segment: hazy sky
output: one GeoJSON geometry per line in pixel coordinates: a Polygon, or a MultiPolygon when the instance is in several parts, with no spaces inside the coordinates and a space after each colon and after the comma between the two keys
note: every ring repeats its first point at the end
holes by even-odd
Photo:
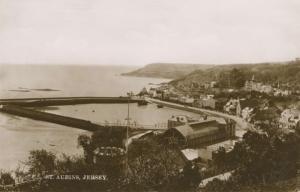
{"type": "Polygon", "coordinates": [[[92,64],[143,65],[154,62],[214,63],[262,62],[266,61],[289,60],[300,56],[300,0],[295,0],[0,0],[0,63],[19,63],[92,64]]]}

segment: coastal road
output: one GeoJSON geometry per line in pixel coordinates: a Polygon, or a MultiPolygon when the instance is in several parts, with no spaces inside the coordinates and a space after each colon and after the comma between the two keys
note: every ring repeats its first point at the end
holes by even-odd
{"type": "Polygon", "coordinates": [[[241,118],[236,116],[216,111],[205,109],[193,107],[191,107],[175,103],[168,102],[159,100],[157,99],[150,98],[146,98],[147,101],[151,103],[154,103],[163,105],[169,107],[183,110],[191,112],[205,113],[225,118],[231,119],[236,122],[237,126],[238,129],[241,130],[245,131],[249,130],[252,126],[252,125],[245,121],[241,118]]]}

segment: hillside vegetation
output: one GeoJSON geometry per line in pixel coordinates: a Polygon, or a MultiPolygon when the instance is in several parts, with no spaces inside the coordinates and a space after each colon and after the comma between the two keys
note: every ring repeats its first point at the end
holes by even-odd
{"type": "Polygon", "coordinates": [[[239,82],[242,86],[245,80],[249,80],[253,77],[258,81],[265,83],[274,85],[280,83],[281,85],[285,84],[291,87],[295,87],[300,85],[300,61],[289,61],[291,62],[277,63],[246,64],[224,65],[220,65],[216,66],[203,70],[196,70],[183,77],[174,80],[170,83],[176,86],[177,85],[184,85],[188,86],[194,83],[203,83],[213,81],[217,81],[221,87],[239,87],[234,85],[239,82]]]}
{"type": "Polygon", "coordinates": [[[144,67],[131,72],[121,74],[124,75],[130,76],[147,77],[166,78],[171,79],[175,79],[183,77],[188,74],[196,70],[205,70],[210,68],[214,66],[215,65],[195,64],[181,64],[161,63],[152,63],[154,64],[149,64],[144,67]]]}

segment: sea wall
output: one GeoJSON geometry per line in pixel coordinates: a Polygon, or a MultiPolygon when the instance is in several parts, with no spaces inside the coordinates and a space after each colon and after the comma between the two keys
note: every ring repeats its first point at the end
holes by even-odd
{"type": "Polygon", "coordinates": [[[133,99],[126,97],[56,97],[54,98],[33,98],[13,99],[0,99],[0,104],[5,105],[15,105],[27,107],[36,107],[47,106],[68,105],[84,104],[101,103],[134,103],[141,102],[141,100],[137,99],[133,99]]]}
{"type": "Polygon", "coordinates": [[[106,127],[96,124],[93,123],[89,121],[75,118],[58,115],[39,111],[34,110],[26,108],[23,108],[19,106],[8,105],[4,105],[0,107],[0,112],[16,115],[33,119],[43,121],[59,124],[72,127],[78,128],[89,131],[94,131],[106,128],[106,127]]]}
{"type": "Polygon", "coordinates": [[[197,109],[195,109],[191,107],[177,104],[168,102],[161,101],[154,99],[149,99],[149,101],[154,103],[162,105],[167,107],[176,109],[185,111],[194,113],[204,115],[205,113],[197,109]]]}

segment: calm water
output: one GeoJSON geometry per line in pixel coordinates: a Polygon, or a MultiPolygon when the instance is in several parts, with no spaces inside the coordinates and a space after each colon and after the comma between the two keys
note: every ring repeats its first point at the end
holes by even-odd
{"type": "Polygon", "coordinates": [[[149,86],[148,83],[158,83],[169,80],[164,79],[144,78],[120,76],[121,73],[130,71],[136,68],[131,67],[103,66],[44,66],[29,66],[21,65],[17,66],[5,65],[0,65],[0,98],[37,97],[73,96],[116,96],[125,95],[129,91],[138,92],[145,86],[149,86]],[[49,88],[52,91],[42,91],[49,88]]]}
{"type": "MultiPolygon", "coordinates": [[[[67,96],[115,96],[126,95],[127,91],[139,92],[144,86],[149,87],[149,83],[155,84],[168,81],[164,79],[127,77],[118,74],[135,69],[131,67],[99,67],[91,66],[87,67],[77,66],[10,66],[0,65],[0,98],[7,98],[44,97],[67,96]]],[[[18,164],[26,159],[30,150],[35,149],[46,149],[51,151],[58,155],[65,153],[69,155],[76,155],[82,153],[81,149],[77,148],[77,138],[79,134],[88,133],[82,130],[34,120],[3,114],[0,113],[0,145],[1,149],[0,164],[0,169],[13,170],[18,164]]],[[[113,122],[124,122],[127,115],[127,104],[94,104],[92,105],[84,105],[62,106],[57,107],[56,110],[42,109],[52,113],[61,114],[90,120],[97,123],[102,123],[106,121],[113,122]]],[[[181,111],[165,108],[157,109],[156,105],[140,106],[140,107],[135,104],[130,104],[130,116],[132,120],[144,125],[164,124],[171,115],[182,114],[181,111]]],[[[193,113],[189,115],[195,116],[193,113]]]]}
{"type": "MultiPolygon", "coordinates": [[[[127,113],[128,105],[126,104],[87,104],[85,105],[77,105],[61,106],[57,106],[58,110],[44,110],[51,113],[52,113],[84,119],[89,120],[95,123],[103,124],[107,122],[112,123],[122,124],[126,124],[127,113]]],[[[149,104],[146,106],[139,106],[135,103],[129,105],[129,111],[131,122],[132,123],[149,127],[166,128],[167,124],[167,120],[173,115],[180,115],[185,114],[196,118],[200,118],[200,116],[196,114],[170,108],[165,107],[163,108],[157,108],[157,104],[149,104]]]]}

